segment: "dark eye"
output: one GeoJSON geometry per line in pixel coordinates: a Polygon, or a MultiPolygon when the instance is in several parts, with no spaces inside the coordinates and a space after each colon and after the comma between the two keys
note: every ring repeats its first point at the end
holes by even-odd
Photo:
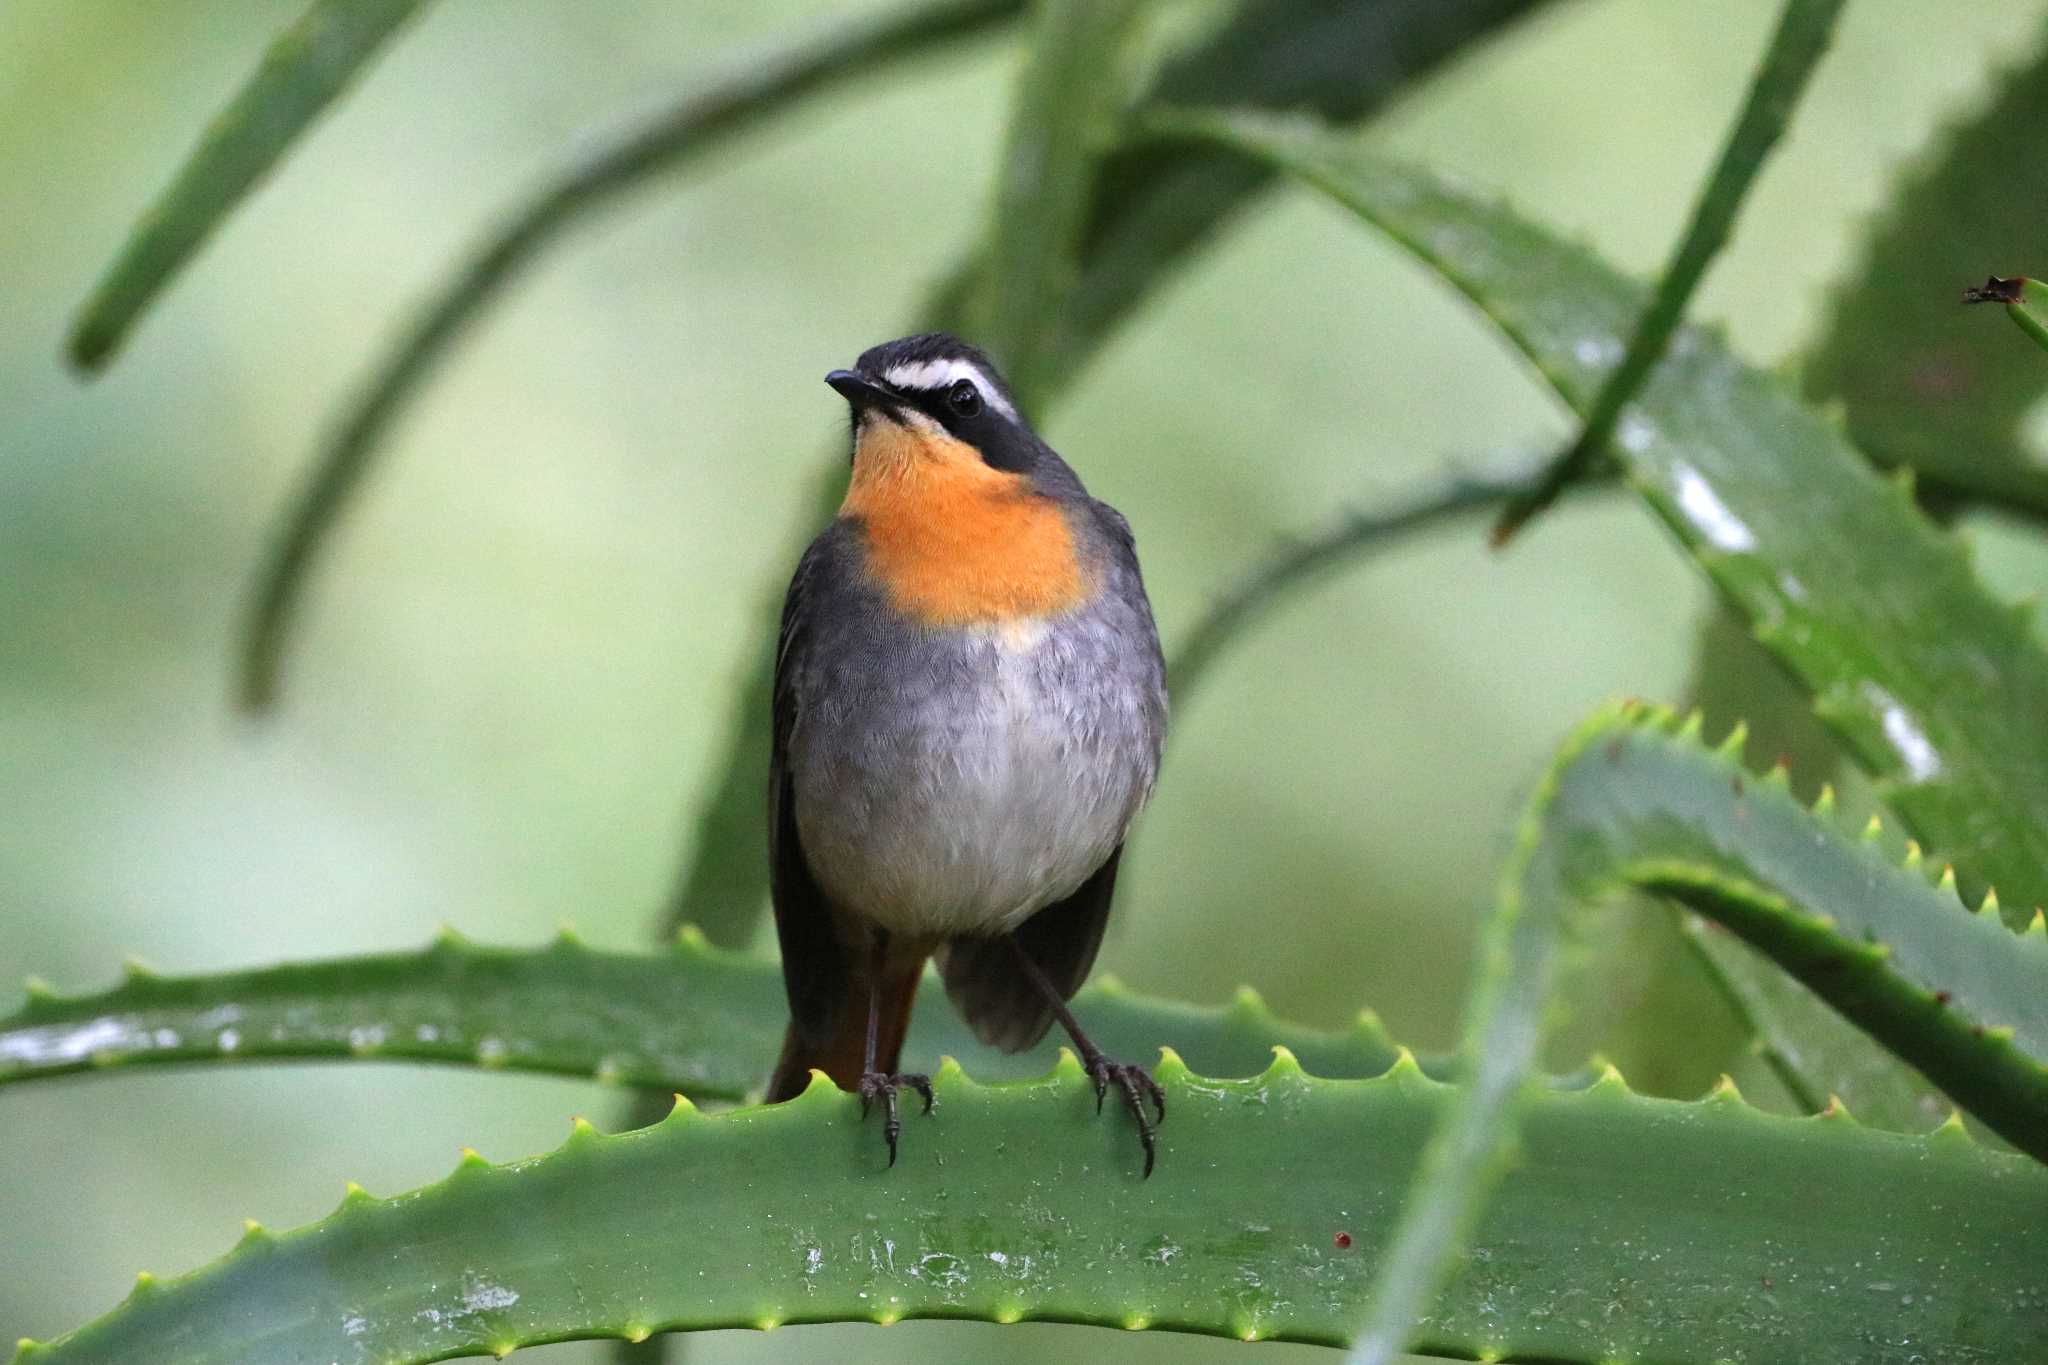
{"type": "Polygon", "coordinates": [[[983,400],[972,380],[960,379],[948,391],[947,402],[954,415],[961,418],[972,418],[983,410],[983,400]]]}

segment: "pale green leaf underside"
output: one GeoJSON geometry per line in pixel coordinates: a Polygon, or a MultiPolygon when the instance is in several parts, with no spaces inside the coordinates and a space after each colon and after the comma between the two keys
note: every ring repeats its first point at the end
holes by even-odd
{"type": "MultiPolygon", "coordinates": [[[[1160,1073],[1170,1095],[1157,1175],[1141,1181],[1123,1116],[1096,1115],[1092,1089],[1069,1060],[1048,1078],[983,1088],[949,1068],[938,1077],[938,1109],[908,1122],[901,1162],[886,1170],[879,1135],[854,1098],[820,1084],[791,1104],[708,1117],[686,1110],[656,1128],[607,1138],[581,1129],[560,1152],[505,1168],[469,1161],[444,1183],[384,1201],[354,1195],[328,1220],[280,1237],[253,1231],[225,1260],[177,1281],[148,1281],[110,1316],[23,1358],[44,1365],[145,1360],[180,1365],[261,1359],[274,1365],[385,1365],[495,1352],[542,1341],[696,1328],[915,1317],[1032,1318],[1341,1344],[1349,1336],[1419,1149],[1453,1094],[1406,1065],[1374,1081],[1309,1080],[1287,1057],[1250,1080],[1203,1081],[1170,1060],[1160,1073]]],[[[1687,1104],[1632,1096],[1614,1078],[1586,1092],[1538,1094],[1526,1112],[1521,1158],[1473,1241],[1471,1255],[1417,1328],[1418,1346],[1458,1358],[1688,1362],[1782,1359],[1793,1342],[1804,1365],[1865,1363],[1888,1351],[1965,1365],[2022,1359],[2048,1332],[2048,1168],[1976,1147],[1951,1129],[1924,1138],[1884,1134],[1837,1119],[1772,1119],[1727,1096],[1687,1104]],[[1883,1191],[1883,1198],[1843,1200],[1841,1190],[1883,1191]]]]}

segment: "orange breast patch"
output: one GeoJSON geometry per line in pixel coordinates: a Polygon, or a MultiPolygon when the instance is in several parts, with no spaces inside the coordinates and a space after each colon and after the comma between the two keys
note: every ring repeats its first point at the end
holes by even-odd
{"type": "Polygon", "coordinates": [[[1056,502],[1035,492],[1023,476],[989,468],[974,449],[932,425],[906,429],[876,415],[867,420],[859,436],[852,480],[840,512],[864,525],[868,566],[897,609],[926,625],[965,626],[1055,614],[1084,602],[1088,586],[1065,515],[1056,502]]]}

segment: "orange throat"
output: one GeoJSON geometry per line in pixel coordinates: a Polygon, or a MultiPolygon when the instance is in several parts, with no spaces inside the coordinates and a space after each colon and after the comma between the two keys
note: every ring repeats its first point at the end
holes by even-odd
{"type": "Polygon", "coordinates": [[[839,514],[858,521],[865,532],[868,569],[897,609],[921,624],[933,626],[994,625],[1059,614],[1084,602],[1089,589],[1067,519],[1058,502],[1035,491],[1024,476],[989,468],[976,450],[929,423],[907,428],[873,415],[859,429],[852,480],[839,514]]]}

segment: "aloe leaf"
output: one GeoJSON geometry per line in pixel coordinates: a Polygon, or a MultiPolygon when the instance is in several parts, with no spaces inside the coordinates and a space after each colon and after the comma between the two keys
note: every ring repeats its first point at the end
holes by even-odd
{"type": "Polygon", "coordinates": [[[525,198],[445,281],[343,413],[323,446],[263,569],[242,644],[240,691],[243,706],[260,712],[275,701],[281,657],[314,559],[365,476],[379,441],[448,350],[503,290],[562,231],[658,173],[670,171],[837,81],[870,76],[888,64],[925,55],[933,46],[981,32],[1019,9],[1021,0],[913,0],[896,8],[834,21],[830,27],[739,57],[671,107],[626,130],[525,198]]]}
{"type": "MultiPolygon", "coordinates": [[[[134,964],[119,986],[90,995],[60,996],[34,981],[23,1009],[0,1020],[0,1084],[137,1065],[346,1058],[469,1065],[587,1077],[687,1094],[696,1099],[736,1100],[761,1087],[777,1055],[786,1018],[778,966],[754,956],[713,947],[690,931],[665,953],[596,950],[567,935],[540,949],[486,947],[447,932],[424,951],[353,957],[206,976],[166,977],[134,964]]],[[[1349,1029],[1320,1030],[1278,1020],[1248,988],[1226,1007],[1206,1008],[1145,998],[1105,979],[1086,988],[1074,1006],[1092,1034],[1119,1055],[1144,1056],[1170,1044],[1214,1076],[1255,1075],[1282,1044],[1324,1076],[1361,1077],[1383,1072],[1398,1054],[1375,1017],[1363,1013],[1349,1029]]],[[[1036,1075],[1056,1056],[1051,1044],[1011,1058],[974,1042],[934,980],[927,981],[905,1053],[913,1065],[934,1065],[943,1054],[968,1057],[985,1077],[1036,1075]]]]}
{"type": "Polygon", "coordinates": [[[1917,861],[1900,867],[1875,838],[1855,839],[1797,802],[1779,770],[1761,780],[1741,768],[1739,728],[1716,754],[1697,744],[1698,717],[1680,727],[1674,713],[1630,705],[1596,715],[1571,738],[1533,797],[1484,939],[1477,987],[1468,1008],[1463,1059],[1470,1084],[1430,1145],[1355,1358],[1381,1360],[1400,1349],[1513,1143],[1513,1122],[1543,1034],[1561,944],[1596,903],[1629,890],[1654,892],[1706,914],[1762,951],[1853,1022],[1927,1074],[2013,1145],[2048,1163],[2048,931],[2039,916],[2024,938],[2007,929],[1990,905],[1972,915],[1958,901],[1952,874],[1933,886],[1917,861]]]}
{"type": "MultiPolygon", "coordinates": [[[[1212,34],[1168,59],[1145,95],[1145,102],[1311,112],[1335,122],[1353,122],[1371,116],[1441,66],[1544,6],[1542,0],[1242,0],[1212,34]]],[[[1195,256],[1216,232],[1275,179],[1270,169],[1196,145],[1126,143],[1103,159],[1095,178],[1080,279],[1064,307],[1054,382],[1063,386],[1174,270],[1195,256]]]]}
{"type": "MultiPolygon", "coordinates": [[[[1687,328],[1621,421],[1612,448],[1628,479],[1752,626],[1759,640],[1813,692],[1817,707],[1921,838],[1964,872],[1970,893],[1995,885],[2016,927],[2048,898],[2048,658],[2023,609],[1996,601],[1978,581],[1961,547],[1918,513],[1909,490],[1877,476],[1824,418],[1800,403],[1775,379],[1738,361],[1712,333],[1687,328]]],[[[1154,132],[1210,142],[1287,169],[1387,233],[1473,300],[1575,410],[1585,411],[1607,375],[1646,293],[1587,252],[1497,205],[1312,125],[1248,115],[1153,114],[1154,132]]]]}
{"type": "Polygon", "coordinates": [[[1867,1125],[1895,1131],[1925,1131],[1949,1107],[1941,1092],[1921,1075],[1846,1021],[1799,982],[1709,919],[1689,914],[1679,919],[1679,930],[1756,1031],[1758,1043],[1771,1070],[1808,1112],[1818,1112],[1834,1097],[1867,1125]]]}
{"type": "Polygon", "coordinates": [[[1934,135],[1894,185],[1865,239],[1862,259],[1835,282],[1820,336],[1802,365],[1807,396],[1842,403],[1849,434],[1861,449],[1884,464],[1912,466],[1926,484],[1995,499],[2048,516],[2048,465],[2042,464],[2038,437],[2027,434],[2048,391],[2048,370],[2036,353],[1957,305],[1956,290],[1998,268],[2044,274],[2041,205],[2048,200],[2048,163],[2023,153],[2048,120],[2048,30],[2037,29],[2022,63],[1996,77],[1989,97],[1934,135]]]}
{"type": "Polygon", "coordinates": [[[106,364],[145,311],[235,207],[283,157],[294,142],[371,62],[386,39],[424,6],[425,0],[318,0],[270,46],[255,73],[211,124],[172,182],[140,220],[80,314],[69,339],[70,358],[82,371],[95,372],[106,364]]]}
{"type": "Polygon", "coordinates": [[[1035,9],[1028,60],[1019,78],[999,175],[989,242],[972,307],[977,338],[1002,360],[1005,374],[1026,410],[1035,409],[1058,351],[1060,313],[1079,276],[1081,243],[1097,164],[1113,141],[1117,125],[1134,93],[1136,43],[1153,8],[1151,0],[1040,0],[1035,9]]]}
{"type": "Polygon", "coordinates": [[[1790,119],[1831,40],[1844,0],[1786,0],[1766,53],[1716,165],[1701,190],[1686,229],[1631,334],[1624,355],[1594,396],[1578,439],[1560,456],[1538,488],[1512,501],[1493,528],[1494,544],[1504,543],[1530,517],[1546,507],[1605,450],[1623,410],[1664,355],[1692,295],[1728,239],[1747,192],[1790,123],[1790,119]]]}
{"type": "Polygon", "coordinates": [[[1381,509],[1347,512],[1316,534],[1285,544],[1259,561],[1210,604],[1171,659],[1169,666],[1170,691],[1181,706],[1215,661],[1289,595],[1371,552],[1390,548],[1397,540],[1476,510],[1488,508],[1535,487],[1545,468],[1537,462],[1524,463],[1491,471],[1453,471],[1430,480],[1381,509]]]}
{"type": "MultiPolygon", "coordinates": [[[[858,1100],[821,1081],[790,1103],[710,1117],[683,1107],[657,1127],[610,1137],[580,1124],[561,1150],[501,1167],[472,1156],[441,1183],[385,1200],[354,1189],[330,1218],[283,1235],[253,1227],[228,1257],[180,1279],[145,1279],[113,1313],[53,1343],[23,1346],[19,1365],[150,1359],[158,1365],[415,1363],[582,1337],[641,1339],[658,1331],[932,1317],[1057,1321],[1341,1344],[1384,1261],[1389,1217],[1425,1140],[1458,1096],[1403,1061],[1375,1080],[1312,1080],[1283,1052],[1262,1075],[1237,1081],[1198,1078],[1170,1055],[1159,1073],[1170,1099],[1157,1176],[1139,1180],[1126,1126],[1096,1112],[1092,1087],[1069,1057],[1045,1078],[986,1087],[943,1067],[931,1116],[911,1117],[893,1170],[858,1100]]],[[[1846,1120],[1770,1118],[1725,1092],[1691,1104],[1635,1096],[1613,1075],[1589,1090],[1532,1097],[1519,1162],[1479,1231],[1469,1263],[1433,1300],[1417,1344],[1435,1355],[1491,1360],[1707,1362],[1797,1358],[1805,1365],[1863,1365],[1881,1356],[1951,1361],[2024,1359],[2048,1332],[2048,1168],[1975,1146],[1953,1128],[1923,1138],[1881,1133],[1846,1120]],[[1883,1198],[1841,1199],[1843,1188],[1883,1192],[1883,1198]]]]}

